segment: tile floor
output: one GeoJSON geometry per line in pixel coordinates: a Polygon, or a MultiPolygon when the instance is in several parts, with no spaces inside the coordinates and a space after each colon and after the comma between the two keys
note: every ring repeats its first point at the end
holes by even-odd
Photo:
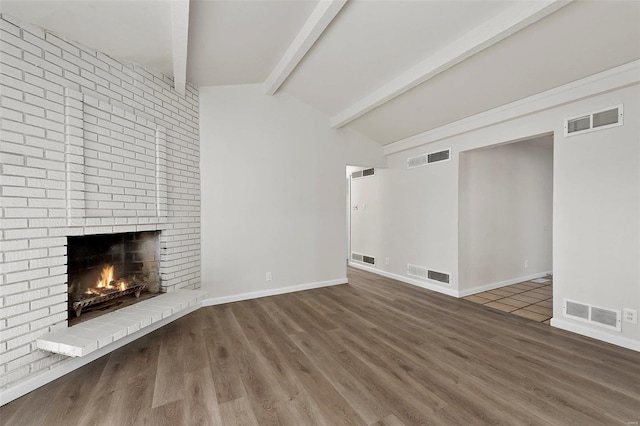
{"type": "Polygon", "coordinates": [[[552,288],[553,280],[551,275],[548,275],[543,278],[549,281],[543,283],[528,281],[512,285],[499,288],[465,297],[464,299],[537,321],[549,324],[552,316],[552,288]]]}

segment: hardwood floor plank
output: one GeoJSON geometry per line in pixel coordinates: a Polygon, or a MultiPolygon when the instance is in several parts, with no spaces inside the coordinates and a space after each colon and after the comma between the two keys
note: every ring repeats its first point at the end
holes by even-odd
{"type": "Polygon", "coordinates": [[[349,370],[335,362],[330,351],[316,339],[317,333],[314,329],[310,331],[290,336],[301,350],[317,365],[321,365],[323,373],[332,384],[367,423],[373,423],[391,414],[390,409],[377,401],[368,391],[364,384],[354,377],[349,370]]]}
{"type": "MultiPolygon", "coordinates": [[[[150,424],[154,426],[168,426],[183,425],[190,424],[186,421],[185,414],[185,410],[183,401],[174,401],[151,409],[151,419],[150,424]]],[[[129,424],[127,423],[119,423],[122,424],[129,424]]]]}
{"type": "Polygon", "coordinates": [[[348,284],[200,309],[0,408],[0,423],[13,426],[104,425],[405,425],[424,424],[447,425],[627,425],[640,421],[640,354],[476,304],[408,285],[359,270],[348,269],[348,284]]]}
{"type": "Polygon", "coordinates": [[[185,419],[188,419],[189,425],[198,426],[206,426],[223,425],[220,415],[219,405],[215,393],[215,388],[212,377],[212,371],[208,368],[201,370],[191,371],[186,374],[185,381],[185,388],[186,392],[184,396],[185,419]]]}
{"type": "Polygon", "coordinates": [[[284,332],[274,332],[278,326],[272,319],[261,303],[259,309],[254,312],[259,327],[276,348],[280,348],[280,355],[285,363],[290,366],[297,379],[310,395],[311,393],[321,406],[330,408],[330,410],[324,410],[323,416],[328,424],[355,425],[366,424],[363,420],[346,400],[331,384],[324,376],[321,371],[295,344],[284,332]]]}
{"type": "Polygon", "coordinates": [[[251,344],[246,338],[242,329],[229,306],[224,306],[216,313],[223,329],[229,334],[229,341],[234,353],[239,354],[239,371],[248,399],[258,423],[262,425],[290,425],[303,424],[297,412],[287,405],[287,398],[282,390],[278,381],[270,371],[270,367],[253,348],[251,344]]]}
{"type": "Polygon", "coordinates": [[[203,329],[203,336],[207,350],[207,355],[210,367],[211,377],[214,387],[217,403],[222,404],[240,398],[246,395],[242,381],[238,373],[239,369],[238,362],[239,353],[234,353],[227,336],[221,327],[220,323],[215,316],[215,310],[211,309],[205,309],[213,314],[214,320],[208,322],[209,328],[203,329]]]}
{"type": "Polygon", "coordinates": [[[225,426],[258,426],[258,422],[254,416],[250,405],[244,396],[221,404],[219,405],[222,424],[225,426]]]}

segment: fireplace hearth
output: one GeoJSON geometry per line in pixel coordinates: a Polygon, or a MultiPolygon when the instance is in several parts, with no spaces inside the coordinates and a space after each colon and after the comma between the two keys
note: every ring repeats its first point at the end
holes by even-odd
{"type": "Polygon", "coordinates": [[[158,231],[110,234],[68,237],[67,249],[68,259],[68,311],[69,325],[121,308],[159,293],[160,289],[158,231]]]}

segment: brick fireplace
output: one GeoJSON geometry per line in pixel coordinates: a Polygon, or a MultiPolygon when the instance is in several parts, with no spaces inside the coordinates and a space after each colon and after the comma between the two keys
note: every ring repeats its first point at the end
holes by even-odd
{"type": "Polygon", "coordinates": [[[151,232],[157,237],[157,273],[161,293],[200,287],[200,202],[198,89],[188,85],[185,95],[173,90],[172,79],[158,72],[119,61],[2,14],[1,19],[3,65],[2,86],[2,124],[0,156],[0,329],[0,390],[5,390],[67,361],[67,357],[37,349],[36,341],[42,336],[68,327],[68,269],[71,264],[67,254],[68,241],[81,237],[114,234],[151,232]]]}

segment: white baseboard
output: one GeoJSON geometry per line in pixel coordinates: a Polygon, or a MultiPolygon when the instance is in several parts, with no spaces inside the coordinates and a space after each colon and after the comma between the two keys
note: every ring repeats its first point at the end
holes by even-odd
{"type": "Polygon", "coordinates": [[[414,279],[378,269],[376,268],[363,265],[352,262],[349,262],[349,266],[386,277],[412,285],[423,288],[455,297],[458,297],[458,291],[437,284],[433,284],[416,279],[414,279]]]}
{"type": "Polygon", "coordinates": [[[632,350],[640,352],[640,341],[631,339],[621,336],[612,334],[604,331],[593,329],[584,325],[580,325],[564,319],[558,318],[552,318],[550,324],[554,327],[575,333],[601,341],[602,341],[626,348],[632,350]]]}
{"type": "Polygon", "coordinates": [[[474,294],[510,285],[516,284],[521,282],[528,281],[533,279],[540,278],[552,273],[552,271],[547,271],[545,272],[541,272],[525,276],[515,278],[494,283],[492,283],[463,290],[458,292],[458,297],[465,297],[474,294]]]}
{"type": "Polygon", "coordinates": [[[234,302],[259,298],[295,292],[336,285],[345,284],[349,283],[347,277],[337,279],[319,282],[291,286],[245,293],[221,297],[207,298],[202,301],[202,306],[210,306],[234,302]]]}
{"type": "Polygon", "coordinates": [[[4,405],[81,367],[161,327],[166,325],[175,320],[200,308],[201,304],[199,303],[179,312],[172,316],[161,320],[134,333],[97,350],[83,357],[69,358],[48,370],[42,372],[0,392],[0,406],[4,405]]]}

